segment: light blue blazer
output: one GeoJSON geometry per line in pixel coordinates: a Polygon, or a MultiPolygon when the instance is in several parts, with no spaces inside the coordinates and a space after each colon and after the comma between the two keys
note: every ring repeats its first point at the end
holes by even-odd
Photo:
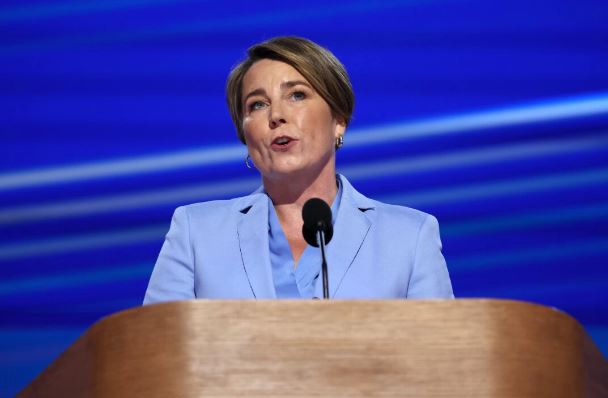
{"type": "MultiPolygon", "coordinates": [[[[269,252],[268,229],[268,199],[261,189],[250,195],[233,199],[199,203],[177,208],[147,288],[143,304],[198,298],[221,299],[276,299],[269,252]]],[[[344,176],[339,176],[343,189],[340,205],[334,228],[334,236],[326,249],[330,298],[342,299],[453,298],[450,279],[442,253],[437,220],[432,216],[410,208],[382,203],[368,198],[356,191],[344,176]]],[[[320,277],[315,286],[315,297],[322,297],[322,285],[320,277]]]]}

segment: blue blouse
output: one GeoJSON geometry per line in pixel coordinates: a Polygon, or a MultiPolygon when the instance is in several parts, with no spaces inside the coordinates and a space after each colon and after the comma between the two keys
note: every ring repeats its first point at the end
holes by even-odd
{"type": "MultiPolygon", "coordinates": [[[[307,245],[299,260],[297,267],[294,270],[294,261],[289,244],[284,233],[270,197],[268,198],[269,246],[273,280],[277,298],[306,299],[313,298],[316,283],[321,271],[321,249],[307,245]]],[[[338,178],[338,191],[331,207],[332,213],[332,224],[334,224],[338,213],[342,192],[342,187],[338,178]]]]}

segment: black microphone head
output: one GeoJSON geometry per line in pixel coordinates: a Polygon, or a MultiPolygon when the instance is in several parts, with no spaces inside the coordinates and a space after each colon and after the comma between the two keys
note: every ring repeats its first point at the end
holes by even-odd
{"type": "Polygon", "coordinates": [[[304,205],[302,211],[302,216],[305,224],[309,226],[314,226],[321,222],[328,224],[331,224],[332,215],[331,210],[327,203],[321,199],[317,198],[310,198],[304,205]]]}
{"type": "Polygon", "coordinates": [[[307,201],[303,207],[302,211],[302,215],[304,223],[302,230],[306,242],[312,246],[316,247],[320,246],[317,240],[317,232],[322,231],[324,235],[325,244],[328,244],[333,236],[332,212],[329,206],[322,199],[316,198],[312,198],[307,201]]]}

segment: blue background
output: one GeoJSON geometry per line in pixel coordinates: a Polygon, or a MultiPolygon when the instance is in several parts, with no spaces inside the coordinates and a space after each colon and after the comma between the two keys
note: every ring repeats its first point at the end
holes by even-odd
{"type": "Polygon", "coordinates": [[[29,1],[3,0],[0,10],[0,396],[10,396],[23,387],[101,316],[139,305],[174,208],[182,204],[246,194],[258,187],[258,173],[244,167],[245,148],[238,143],[224,101],[225,76],[251,44],[276,35],[293,34],[307,37],[333,50],[350,72],[357,99],[354,119],[338,157],[338,167],[362,193],[380,200],[414,207],[436,215],[440,222],[445,253],[457,297],[500,297],[537,302],[566,311],[582,323],[604,353],[608,353],[608,83],[608,1],[580,1],[309,1],[287,6],[284,1],[245,2],[189,1],[185,0],[29,1]]]}

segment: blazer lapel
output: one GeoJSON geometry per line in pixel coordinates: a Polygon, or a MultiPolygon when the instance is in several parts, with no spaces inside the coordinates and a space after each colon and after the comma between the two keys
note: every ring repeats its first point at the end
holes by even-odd
{"type": "Polygon", "coordinates": [[[252,199],[238,206],[239,216],[240,218],[237,225],[237,231],[240,250],[244,268],[254,295],[256,299],[272,298],[276,298],[269,254],[268,227],[268,200],[266,195],[255,193],[246,198],[252,199]]]}
{"type": "MultiPolygon", "coordinates": [[[[343,191],[337,218],[334,227],[334,235],[327,247],[328,276],[330,299],[335,296],[345,275],[356,257],[364,241],[373,222],[373,215],[375,207],[373,202],[356,191],[344,177],[340,175],[343,191]]],[[[322,276],[320,275],[315,287],[315,293],[316,297],[322,298],[322,276]]]]}

